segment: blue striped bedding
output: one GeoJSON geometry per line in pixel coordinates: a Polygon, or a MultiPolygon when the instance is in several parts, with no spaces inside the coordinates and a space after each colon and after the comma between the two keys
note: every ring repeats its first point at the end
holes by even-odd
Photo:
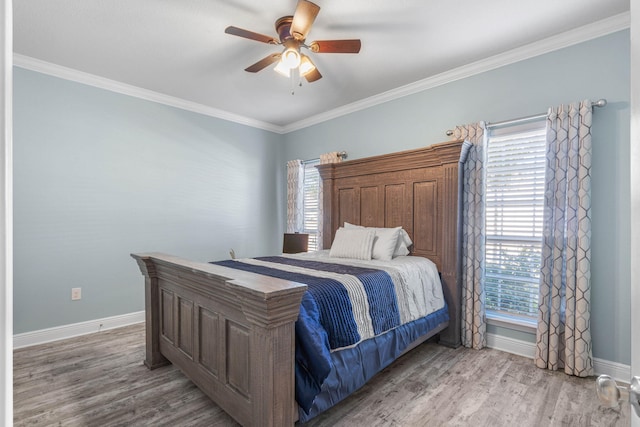
{"type": "MultiPolygon", "coordinates": [[[[296,325],[296,399],[303,410],[308,411],[333,367],[332,352],[352,348],[360,342],[383,334],[411,321],[429,314],[427,310],[434,311],[434,307],[424,303],[416,305],[415,301],[437,291],[431,290],[414,289],[407,279],[408,274],[389,263],[378,262],[378,265],[346,263],[342,260],[315,259],[308,257],[283,256],[221,261],[214,264],[306,284],[308,288],[303,297],[299,317],[296,325]]],[[[436,302],[435,308],[442,309],[444,303],[438,281],[437,289],[442,302],[436,302]]]]}

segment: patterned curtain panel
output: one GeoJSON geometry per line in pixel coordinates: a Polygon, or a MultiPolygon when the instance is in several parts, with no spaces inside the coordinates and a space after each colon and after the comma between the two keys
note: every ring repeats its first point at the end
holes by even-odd
{"type": "Polygon", "coordinates": [[[583,377],[593,375],[592,347],[590,329],[590,260],[591,208],[591,136],[592,108],[589,99],[578,104],[564,105],[549,110],[547,118],[547,142],[544,222],[536,353],[535,360],[536,366],[552,370],[563,368],[567,374],[583,377]]]}
{"type": "Polygon", "coordinates": [[[485,125],[482,121],[476,124],[460,126],[456,127],[453,134],[455,139],[462,139],[472,143],[468,158],[464,166],[463,199],[463,255],[462,300],[462,344],[466,347],[480,349],[486,346],[486,327],[485,304],[484,276],[485,262],[485,217],[484,148],[485,144],[484,138],[485,125]]]}
{"type": "MultiPolygon", "coordinates": [[[[319,196],[319,200],[318,237],[318,250],[323,250],[323,185],[322,180],[320,180],[318,198],[319,196]]],[[[338,163],[343,161],[343,159],[339,152],[335,151],[336,152],[331,152],[320,155],[320,164],[338,163]]]]}
{"type": "Polygon", "coordinates": [[[303,168],[301,160],[291,160],[287,162],[287,233],[301,232],[303,228],[303,168]]]}

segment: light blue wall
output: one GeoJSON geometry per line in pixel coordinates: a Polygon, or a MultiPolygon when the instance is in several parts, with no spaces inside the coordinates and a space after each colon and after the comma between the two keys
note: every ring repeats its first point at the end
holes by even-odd
{"type": "Polygon", "coordinates": [[[144,310],[143,279],[130,252],[161,251],[191,259],[204,261],[227,258],[231,246],[242,256],[255,256],[276,253],[281,246],[282,198],[279,166],[281,139],[279,135],[36,73],[19,68],[14,68],[14,334],[144,310]],[[72,287],[82,287],[82,300],[71,302],[70,297],[72,287]]]}
{"type": "MultiPolygon", "coordinates": [[[[630,62],[629,31],[617,33],[487,72],[376,106],[285,135],[285,159],[315,159],[323,152],[346,149],[351,159],[426,146],[446,140],[445,131],[457,125],[479,121],[500,121],[545,112],[548,107],[579,100],[606,98],[610,105],[594,111],[593,136],[592,313],[593,353],[595,357],[626,364],[630,364],[630,287],[629,146],[630,142],[629,79],[630,62]]],[[[492,326],[488,331],[506,336],[533,339],[529,336],[492,326]]]]}
{"type": "MultiPolygon", "coordinates": [[[[592,291],[592,328],[595,357],[626,364],[630,363],[630,297],[629,138],[629,32],[623,31],[386,103],[282,136],[16,68],[14,91],[14,270],[14,334],[143,310],[142,278],[128,253],[140,251],[162,251],[201,261],[225,258],[230,247],[245,257],[278,252],[284,223],[285,163],[288,158],[310,159],[332,150],[347,150],[351,159],[425,146],[446,140],[445,131],[456,125],[480,120],[497,121],[544,112],[550,106],[586,98],[607,98],[609,106],[594,111],[592,291]],[[82,301],[69,301],[72,286],[84,289],[82,301]]],[[[491,326],[490,332],[520,339],[526,335],[491,326]]]]}

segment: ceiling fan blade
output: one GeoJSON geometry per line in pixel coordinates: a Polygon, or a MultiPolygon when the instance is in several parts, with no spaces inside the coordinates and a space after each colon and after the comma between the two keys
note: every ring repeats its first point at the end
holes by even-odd
{"type": "Polygon", "coordinates": [[[281,55],[280,53],[275,53],[277,54],[272,54],[264,58],[252,65],[246,68],[245,71],[255,73],[265,68],[275,62],[276,62],[280,59],[281,55]]]}
{"type": "Polygon", "coordinates": [[[359,53],[361,46],[361,41],[358,39],[351,39],[349,40],[332,40],[316,41],[312,42],[309,46],[310,50],[317,53],[359,53]]]}
{"type": "Polygon", "coordinates": [[[322,78],[322,76],[316,67],[315,69],[308,73],[304,76],[306,80],[310,83],[314,82],[322,78]]]}
{"type": "Polygon", "coordinates": [[[290,29],[290,34],[297,40],[302,40],[306,39],[308,33],[320,9],[319,6],[307,0],[299,0],[294,14],[290,29]]]}
{"type": "Polygon", "coordinates": [[[278,42],[272,37],[265,35],[246,30],[234,26],[230,26],[225,29],[225,33],[245,38],[265,43],[272,44],[277,44],[278,42]]]}

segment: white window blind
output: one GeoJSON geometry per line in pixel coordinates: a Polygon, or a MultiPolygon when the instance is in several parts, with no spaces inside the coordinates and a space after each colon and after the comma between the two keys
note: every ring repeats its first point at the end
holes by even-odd
{"type": "Polygon", "coordinates": [[[319,222],[320,206],[319,193],[320,177],[316,165],[319,165],[319,160],[303,161],[304,178],[303,176],[303,228],[302,233],[309,233],[308,251],[314,251],[318,249],[319,222]]]}
{"type": "Polygon", "coordinates": [[[513,125],[490,130],[487,143],[486,182],[486,267],[485,278],[486,310],[498,315],[526,321],[537,317],[538,299],[538,286],[540,274],[545,174],[546,121],[542,119],[525,124],[513,125]]]}

